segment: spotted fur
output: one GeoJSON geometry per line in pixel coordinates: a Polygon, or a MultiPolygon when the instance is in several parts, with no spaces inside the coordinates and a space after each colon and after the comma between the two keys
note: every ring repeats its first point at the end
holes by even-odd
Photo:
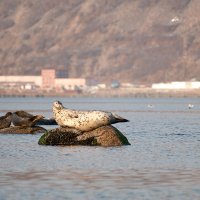
{"type": "Polygon", "coordinates": [[[53,109],[54,117],[57,123],[62,127],[66,127],[73,128],[77,129],[81,131],[88,131],[93,130],[99,127],[116,123],[121,122],[127,122],[128,120],[121,117],[113,113],[104,111],[95,111],[97,110],[91,111],[85,111],[68,109],[63,106],[61,102],[57,101],[53,103],[53,109]]]}

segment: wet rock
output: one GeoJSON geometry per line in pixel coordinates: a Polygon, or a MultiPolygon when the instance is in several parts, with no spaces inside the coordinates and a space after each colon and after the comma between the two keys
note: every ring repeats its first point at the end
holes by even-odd
{"type": "Polygon", "coordinates": [[[0,134],[30,134],[43,133],[47,130],[42,127],[38,126],[31,127],[25,126],[12,126],[7,128],[1,129],[0,130],[0,134]]]}
{"type": "Polygon", "coordinates": [[[130,145],[130,144],[125,136],[116,128],[110,125],[111,126],[103,126],[88,132],[82,132],[76,129],[68,128],[58,128],[50,130],[43,134],[39,140],[38,144],[43,145],[79,145],[100,146],[113,146],[130,145]]]}

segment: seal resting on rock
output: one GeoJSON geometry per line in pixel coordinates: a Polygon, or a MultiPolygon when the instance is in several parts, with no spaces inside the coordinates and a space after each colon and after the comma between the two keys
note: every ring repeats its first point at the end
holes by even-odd
{"type": "Polygon", "coordinates": [[[38,115],[34,116],[24,111],[17,111],[13,113],[12,116],[12,121],[13,125],[18,126],[26,126],[31,127],[35,126],[36,123],[40,120],[44,118],[42,115],[38,115]]]}
{"type": "Polygon", "coordinates": [[[128,120],[121,117],[111,112],[101,111],[86,111],[67,109],[65,108],[60,101],[57,101],[53,103],[53,109],[54,117],[57,123],[62,127],[66,127],[73,128],[77,129],[81,131],[90,131],[102,126],[113,124],[120,122],[128,122],[128,120]]]}
{"type": "Polygon", "coordinates": [[[11,112],[7,112],[5,115],[0,117],[0,129],[1,129],[5,128],[10,127],[12,120],[12,113],[11,112]]]}

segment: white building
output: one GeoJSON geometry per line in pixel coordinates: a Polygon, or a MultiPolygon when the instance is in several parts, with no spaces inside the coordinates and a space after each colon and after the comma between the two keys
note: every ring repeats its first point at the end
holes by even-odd
{"type": "Polygon", "coordinates": [[[0,76],[0,87],[3,88],[7,87],[8,88],[16,88],[27,89],[29,90],[35,87],[35,86],[41,88],[54,88],[59,89],[63,88],[67,90],[71,90],[82,89],[86,86],[86,79],[82,78],[57,78],[53,75],[52,77],[52,72],[50,71],[48,71],[44,73],[43,72],[42,76],[0,76]]]}
{"type": "Polygon", "coordinates": [[[163,83],[156,83],[152,84],[152,89],[200,89],[200,82],[194,81],[196,82],[179,82],[163,83]]]}
{"type": "Polygon", "coordinates": [[[56,78],[55,81],[55,87],[58,88],[63,88],[67,90],[76,90],[77,88],[82,89],[84,88],[86,84],[86,80],[85,79],[77,78],[56,78]]]}
{"type": "Polygon", "coordinates": [[[14,84],[17,83],[19,84],[20,83],[24,84],[29,83],[33,83],[38,86],[41,86],[42,84],[42,80],[41,76],[0,76],[0,83],[14,84]]]}

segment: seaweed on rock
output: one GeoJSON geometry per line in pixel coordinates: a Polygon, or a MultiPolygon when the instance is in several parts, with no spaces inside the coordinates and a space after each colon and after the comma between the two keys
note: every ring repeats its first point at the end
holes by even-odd
{"type": "Polygon", "coordinates": [[[43,134],[39,140],[38,144],[43,145],[79,145],[100,146],[113,146],[130,145],[130,144],[125,136],[116,128],[112,126],[103,126],[98,128],[91,131],[83,132],[73,128],[64,128],[62,127],[50,130],[43,134]]]}

